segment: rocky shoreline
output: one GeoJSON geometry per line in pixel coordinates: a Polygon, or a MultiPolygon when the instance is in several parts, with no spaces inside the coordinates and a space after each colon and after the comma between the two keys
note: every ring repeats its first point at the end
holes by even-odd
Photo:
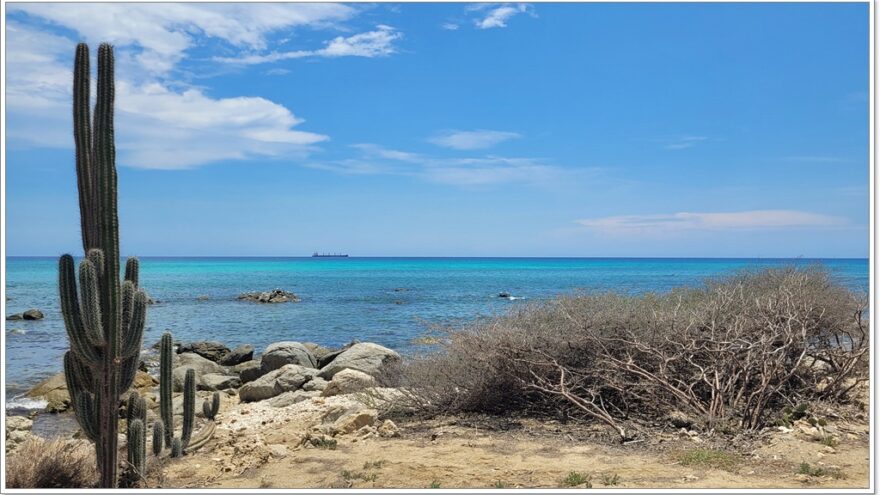
{"type": "MultiPolygon", "coordinates": [[[[223,400],[220,416],[226,412],[232,415],[247,403],[262,409],[278,409],[309,401],[311,407],[319,411],[322,426],[320,435],[348,434],[365,427],[381,428],[386,435],[397,430],[392,424],[377,424],[378,412],[359,401],[341,397],[328,401],[332,397],[366,392],[376,398],[391,398],[400,392],[393,389],[379,387],[379,378],[403,359],[397,352],[377,344],[368,342],[353,342],[340,348],[330,348],[307,342],[286,341],[269,344],[256,359],[254,346],[246,344],[231,349],[221,342],[211,341],[175,342],[176,350],[173,361],[172,380],[175,394],[173,398],[175,414],[182,414],[182,394],[184,378],[188,368],[195,371],[198,394],[205,397],[218,390],[223,400]]],[[[45,413],[63,413],[71,408],[63,372],[41,381],[25,394],[27,398],[46,401],[45,413]]],[[[158,384],[156,356],[142,351],[143,358],[132,389],[144,397],[149,408],[148,417],[156,417],[158,406],[158,384]]],[[[11,452],[32,434],[33,417],[40,412],[33,411],[27,416],[7,416],[7,452],[11,452]]]]}

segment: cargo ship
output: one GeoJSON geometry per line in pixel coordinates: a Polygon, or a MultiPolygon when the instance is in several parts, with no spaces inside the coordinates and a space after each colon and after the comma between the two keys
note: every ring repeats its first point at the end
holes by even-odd
{"type": "Polygon", "coordinates": [[[311,257],[318,258],[346,258],[350,256],[347,254],[331,253],[333,254],[326,253],[322,253],[314,252],[311,257]]]}

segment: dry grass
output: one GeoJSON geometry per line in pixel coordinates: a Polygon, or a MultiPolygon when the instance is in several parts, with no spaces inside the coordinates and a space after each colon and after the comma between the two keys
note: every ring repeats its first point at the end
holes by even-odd
{"type": "Polygon", "coordinates": [[[92,446],[88,442],[57,439],[45,440],[35,437],[25,441],[22,445],[7,457],[6,480],[8,488],[93,488],[98,484],[99,476],[96,468],[95,455],[92,446]]]}

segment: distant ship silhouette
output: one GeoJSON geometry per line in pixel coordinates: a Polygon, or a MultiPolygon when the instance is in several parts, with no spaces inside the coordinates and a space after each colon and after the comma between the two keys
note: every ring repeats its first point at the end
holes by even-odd
{"type": "Polygon", "coordinates": [[[348,254],[332,253],[322,253],[314,252],[311,257],[322,258],[346,258],[350,256],[348,254]]]}

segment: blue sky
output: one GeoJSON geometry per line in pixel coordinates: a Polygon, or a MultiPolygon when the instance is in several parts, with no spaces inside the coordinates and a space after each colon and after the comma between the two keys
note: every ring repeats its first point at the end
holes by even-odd
{"type": "Polygon", "coordinates": [[[868,4],[62,4],[7,4],[6,185],[7,254],[49,255],[80,251],[70,115],[70,73],[75,42],[113,42],[117,48],[117,139],[122,250],[127,255],[307,255],[316,250],[367,256],[556,256],[865,257],[868,253],[868,4]]]}

